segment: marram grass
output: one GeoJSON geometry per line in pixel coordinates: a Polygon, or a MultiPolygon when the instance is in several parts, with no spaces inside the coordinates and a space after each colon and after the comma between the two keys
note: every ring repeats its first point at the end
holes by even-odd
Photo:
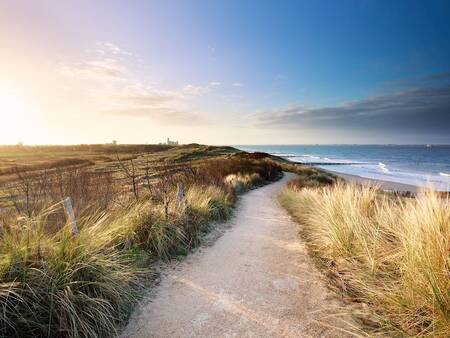
{"type": "Polygon", "coordinates": [[[25,221],[22,225],[3,230],[0,248],[0,308],[1,312],[0,323],[0,336],[58,336],[81,337],[113,336],[116,332],[115,327],[126,317],[137,298],[137,292],[141,286],[140,279],[145,273],[134,258],[126,252],[118,250],[114,247],[105,246],[96,236],[96,228],[83,227],[77,237],[72,236],[66,226],[56,234],[46,234],[44,230],[45,218],[25,221]]]}
{"type": "Polygon", "coordinates": [[[22,218],[10,224],[4,224],[0,229],[0,336],[75,337],[111,337],[117,335],[116,328],[127,318],[133,306],[139,298],[149,270],[143,268],[146,256],[156,259],[167,259],[175,255],[184,254],[199,243],[200,235],[207,231],[211,222],[224,220],[231,216],[234,198],[227,189],[214,186],[193,184],[187,189],[185,198],[180,205],[170,204],[167,215],[163,205],[142,199],[116,212],[94,214],[79,221],[80,233],[72,236],[69,226],[65,225],[58,231],[49,231],[47,224],[48,217],[54,210],[49,210],[33,218],[22,218]]]}
{"type": "Polygon", "coordinates": [[[376,325],[379,331],[393,336],[422,337],[448,337],[450,333],[450,200],[432,192],[424,192],[415,198],[401,198],[380,193],[376,188],[339,183],[325,188],[309,188],[297,189],[294,185],[282,191],[280,198],[281,203],[302,226],[302,233],[311,251],[327,274],[335,287],[351,300],[367,304],[371,319],[376,325]]]}
{"type": "Polygon", "coordinates": [[[63,214],[58,205],[42,212],[40,207],[19,220],[13,214],[0,218],[0,337],[117,337],[117,328],[125,323],[134,305],[142,295],[142,288],[148,283],[154,261],[186,254],[192,248],[199,244],[202,235],[210,229],[212,222],[225,220],[231,216],[237,194],[280,177],[281,167],[269,161],[249,158],[239,155],[206,162],[182,175],[162,176],[160,181],[146,194],[142,193],[136,198],[128,199],[126,194],[119,198],[115,207],[96,212],[99,206],[90,198],[89,212],[78,214],[77,224],[80,230],[77,235],[71,234],[69,226],[64,221],[63,214]],[[240,192],[233,183],[225,180],[226,175],[235,174],[243,188],[240,192]],[[179,201],[175,186],[182,181],[185,186],[185,198],[179,201]]]}

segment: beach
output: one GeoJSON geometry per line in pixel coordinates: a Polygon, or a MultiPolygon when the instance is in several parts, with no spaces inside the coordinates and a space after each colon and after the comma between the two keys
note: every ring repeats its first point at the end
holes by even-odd
{"type": "Polygon", "coordinates": [[[405,191],[416,192],[423,187],[429,187],[439,191],[450,191],[450,147],[445,145],[429,147],[422,145],[261,145],[245,146],[238,146],[239,149],[252,152],[257,151],[266,152],[293,162],[312,166],[330,172],[354,182],[366,182],[375,183],[385,190],[405,191]]]}
{"type": "Polygon", "coordinates": [[[360,176],[340,173],[332,171],[327,171],[346,180],[350,182],[361,184],[371,184],[376,186],[385,191],[406,192],[415,193],[419,192],[422,188],[414,185],[406,184],[395,182],[381,180],[366,178],[360,176]]]}

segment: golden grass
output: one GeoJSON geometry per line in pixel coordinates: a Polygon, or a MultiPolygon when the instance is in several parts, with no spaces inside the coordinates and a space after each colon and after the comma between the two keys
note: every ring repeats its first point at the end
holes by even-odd
{"type": "Polygon", "coordinates": [[[261,176],[257,173],[247,174],[243,174],[237,173],[239,174],[231,174],[225,177],[225,183],[229,185],[235,192],[239,194],[262,185],[265,183],[261,176]]]}
{"type": "Polygon", "coordinates": [[[0,248],[0,308],[2,314],[0,318],[0,336],[53,336],[86,337],[111,336],[116,334],[115,328],[128,314],[132,306],[137,301],[137,292],[141,285],[140,281],[145,272],[139,265],[138,259],[129,252],[123,251],[103,240],[100,230],[106,227],[106,219],[101,218],[93,225],[84,224],[78,236],[72,236],[66,226],[53,235],[45,232],[45,214],[38,218],[24,219],[22,223],[3,230],[0,248]]]}
{"type": "Polygon", "coordinates": [[[0,228],[0,336],[17,337],[25,336],[92,337],[108,337],[116,335],[116,329],[127,317],[140,295],[146,278],[151,271],[151,261],[185,254],[199,243],[202,234],[208,230],[212,222],[225,220],[230,217],[235,200],[234,192],[224,184],[220,186],[202,183],[191,183],[186,189],[186,197],[177,206],[175,189],[168,191],[170,203],[167,211],[162,199],[150,200],[148,196],[135,201],[131,200],[127,206],[119,210],[91,214],[76,221],[80,230],[78,235],[71,234],[69,225],[62,223],[60,227],[48,226],[53,212],[60,212],[58,204],[34,217],[9,218],[0,228]]]}
{"type": "Polygon", "coordinates": [[[140,194],[131,194],[130,176],[120,171],[120,166],[105,161],[112,171],[104,172],[97,162],[90,168],[65,170],[54,168],[50,171],[17,172],[11,190],[6,196],[10,203],[7,212],[0,213],[0,336],[15,337],[29,336],[44,337],[108,337],[117,335],[116,328],[123,324],[151,276],[154,262],[184,255],[200,243],[203,234],[210,230],[213,222],[230,218],[238,193],[277,179],[281,176],[281,167],[263,158],[255,158],[231,148],[188,145],[164,150],[157,146],[80,146],[64,148],[22,148],[24,164],[35,165],[26,155],[37,156],[36,151],[47,151],[49,157],[60,158],[59,150],[76,154],[82,151],[91,156],[120,152],[121,156],[133,151],[133,162],[126,165],[136,170],[132,173],[140,194]],[[80,233],[73,235],[67,225],[60,201],[68,196],[72,199],[80,233]],[[225,178],[229,175],[235,175],[244,188],[240,191],[225,178]],[[181,187],[184,187],[185,197],[180,200],[181,187]]]}
{"type": "Polygon", "coordinates": [[[170,207],[170,214],[167,218],[163,206],[143,200],[136,202],[125,209],[111,214],[95,214],[79,222],[80,231],[78,235],[72,235],[67,224],[55,233],[48,232],[46,221],[53,209],[34,218],[22,218],[19,223],[1,228],[0,257],[0,336],[22,336],[107,337],[116,335],[116,327],[124,320],[139,297],[139,291],[143,286],[145,277],[151,270],[142,268],[145,257],[166,259],[179,254],[186,254],[199,240],[200,236],[207,228],[211,221],[222,220],[230,216],[233,204],[227,193],[213,186],[203,187],[193,185],[188,189],[185,203],[177,208],[173,203],[170,207]]]}
{"type": "Polygon", "coordinates": [[[405,199],[380,193],[376,188],[341,183],[323,188],[287,188],[279,195],[282,204],[302,226],[302,233],[307,242],[312,253],[330,278],[332,285],[353,301],[367,304],[371,321],[375,323],[378,330],[393,336],[434,337],[448,337],[450,332],[450,200],[430,191],[421,193],[418,197],[405,199]]]}

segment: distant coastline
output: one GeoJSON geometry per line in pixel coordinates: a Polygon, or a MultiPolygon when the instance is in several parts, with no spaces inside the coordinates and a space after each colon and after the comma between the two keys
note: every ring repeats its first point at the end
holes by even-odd
{"type": "Polygon", "coordinates": [[[247,151],[261,151],[282,157],[293,162],[314,166],[354,181],[376,182],[387,190],[408,191],[417,191],[421,188],[432,188],[439,191],[450,191],[450,145],[395,145],[391,144],[381,145],[329,145],[239,145],[234,147],[247,151]]]}

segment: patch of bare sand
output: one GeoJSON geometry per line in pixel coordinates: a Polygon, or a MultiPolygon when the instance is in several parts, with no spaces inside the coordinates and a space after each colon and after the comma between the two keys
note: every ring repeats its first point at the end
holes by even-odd
{"type": "Polygon", "coordinates": [[[408,184],[394,182],[374,179],[366,178],[360,176],[329,171],[334,174],[341,177],[350,182],[361,184],[367,184],[376,186],[383,190],[387,191],[398,192],[409,192],[414,194],[418,193],[421,189],[420,187],[408,184]]]}
{"type": "Polygon", "coordinates": [[[127,337],[340,337],[350,336],[345,331],[355,331],[350,317],[342,314],[342,305],[325,286],[321,276],[314,266],[298,234],[298,227],[278,204],[276,196],[287,180],[294,178],[293,174],[286,174],[282,180],[248,193],[242,197],[236,215],[228,224],[229,228],[212,246],[202,248],[181,261],[163,270],[160,283],[136,311],[122,336],[127,337]]]}

